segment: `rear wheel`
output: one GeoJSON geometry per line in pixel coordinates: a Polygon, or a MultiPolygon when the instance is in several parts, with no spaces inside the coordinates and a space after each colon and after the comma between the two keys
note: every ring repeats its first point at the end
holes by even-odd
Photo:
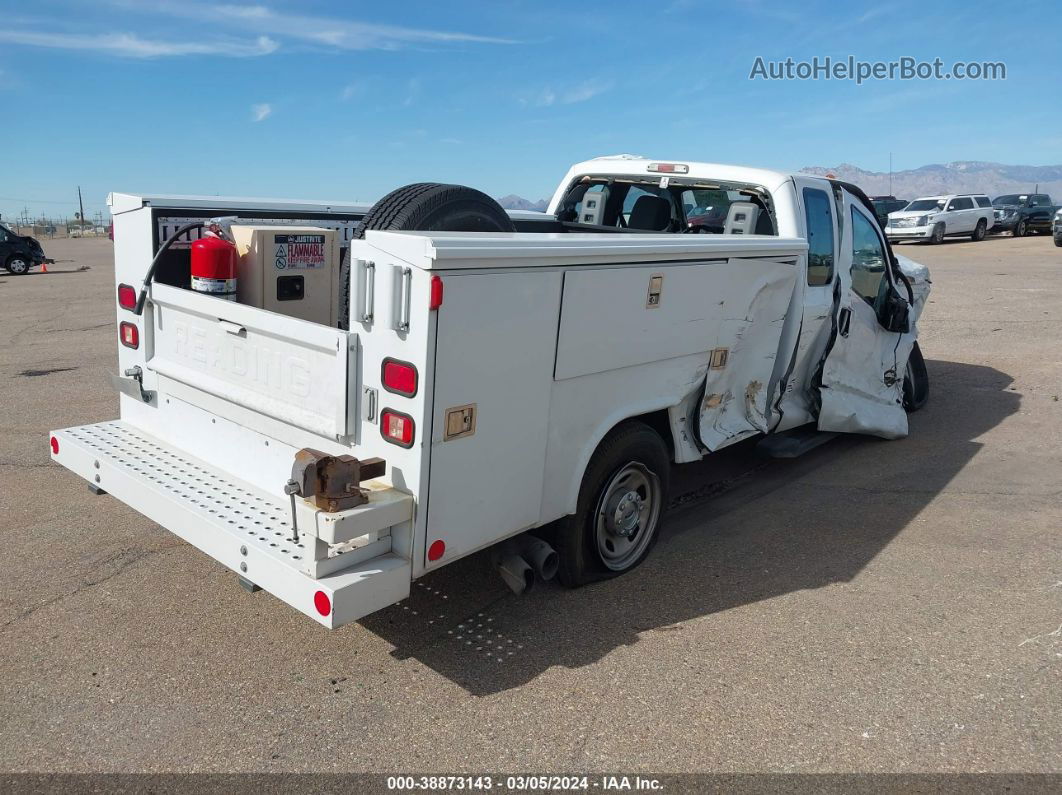
{"type": "Polygon", "coordinates": [[[987,222],[983,219],[979,220],[975,229],[971,236],[971,239],[976,242],[982,241],[985,238],[987,229],[987,222]]]}
{"type": "Polygon", "coordinates": [[[922,408],[928,400],[929,394],[929,385],[928,372],[919,345],[915,341],[907,363],[903,385],[903,407],[909,414],[922,408]]]}
{"type": "Polygon", "coordinates": [[[572,587],[619,575],[633,569],[644,560],[655,543],[668,492],[670,463],[667,448],[658,433],[642,423],[632,421],[619,426],[607,435],[591,458],[581,484],[576,513],[560,521],[555,544],[560,557],[559,579],[566,585],[572,587]]]}
{"type": "Polygon", "coordinates": [[[28,273],[30,266],[30,261],[19,255],[14,255],[6,262],[6,268],[12,275],[22,275],[28,273]]]}

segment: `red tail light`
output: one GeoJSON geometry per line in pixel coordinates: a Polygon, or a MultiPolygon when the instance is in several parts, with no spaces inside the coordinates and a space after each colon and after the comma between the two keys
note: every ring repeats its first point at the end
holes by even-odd
{"type": "Polygon", "coordinates": [[[414,438],[414,421],[410,416],[390,409],[384,409],[381,413],[380,425],[383,437],[390,442],[406,448],[412,447],[414,438]]]}
{"type": "Polygon", "coordinates": [[[119,334],[121,343],[125,346],[133,349],[137,349],[139,345],[139,334],[137,326],[128,322],[122,322],[120,325],[120,332],[119,334]]]}
{"type": "Polygon", "coordinates": [[[417,370],[413,364],[390,358],[385,358],[382,365],[382,384],[387,391],[407,397],[413,397],[417,392],[418,385],[417,370]]]}
{"type": "Polygon", "coordinates": [[[445,555],[445,543],[441,540],[435,540],[429,547],[427,554],[428,560],[432,562],[439,560],[445,555]]]}
{"type": "Polygon", "coordinates": [[[59,442],[57,438],[53,436],[50,439],[50,445],[52,453],[56,455],[59,453],[59,442]]]}
{"type": "Polygon", "coordinates": [[[443,303],[443,280],[437,275],[432,275],[430,282],[430,287],[429,310],[437,310],[443,303]]]}
{"type": "Polygon", "coordinates": [[[118,285],[118,301],[120,306],[125,309],[134,309],[137,302],[137,292],[132,286],[125,284],[118,285]]]}

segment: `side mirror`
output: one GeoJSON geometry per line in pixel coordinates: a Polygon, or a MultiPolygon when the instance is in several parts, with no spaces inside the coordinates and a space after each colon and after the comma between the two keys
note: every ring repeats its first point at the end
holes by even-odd
{"type": "Polygon", "coordinates": [[[910,303],[893,288],[888,290],[883,300],[878,305],[876,314],[879,325],[887,331],[899,333],[907,333],[910,329],[910,303]]]}

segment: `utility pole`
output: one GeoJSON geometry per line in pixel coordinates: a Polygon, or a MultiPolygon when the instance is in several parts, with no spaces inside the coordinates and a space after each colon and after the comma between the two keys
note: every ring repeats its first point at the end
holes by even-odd
{"type": "Polygon", "coordinates": [[[892,157],[892,153],[890,150],[889,157],[889,190],[888,192],[891,197],[893,195],[892,186],[892,174],[893,168],[892,157]]]}
{"type": "Polygon", "coordinates": [[[83,230],[85,218],[82,197],[80,186],[78,186],[78,192],[80,212],[81,226],[83,230]]]}

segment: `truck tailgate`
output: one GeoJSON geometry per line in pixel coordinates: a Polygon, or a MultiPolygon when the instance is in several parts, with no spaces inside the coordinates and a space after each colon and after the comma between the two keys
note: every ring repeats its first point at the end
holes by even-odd
{"type": "Polygon", "coordinates": [[[153,319],[147,367],[157,373],[243,407],[325,437],[342,440],[352,433],[353,419],[350,415],[348,394],[356,394],[358,335],[252,307],[223,301],[166,285],[152,285],[153,319]]]}

